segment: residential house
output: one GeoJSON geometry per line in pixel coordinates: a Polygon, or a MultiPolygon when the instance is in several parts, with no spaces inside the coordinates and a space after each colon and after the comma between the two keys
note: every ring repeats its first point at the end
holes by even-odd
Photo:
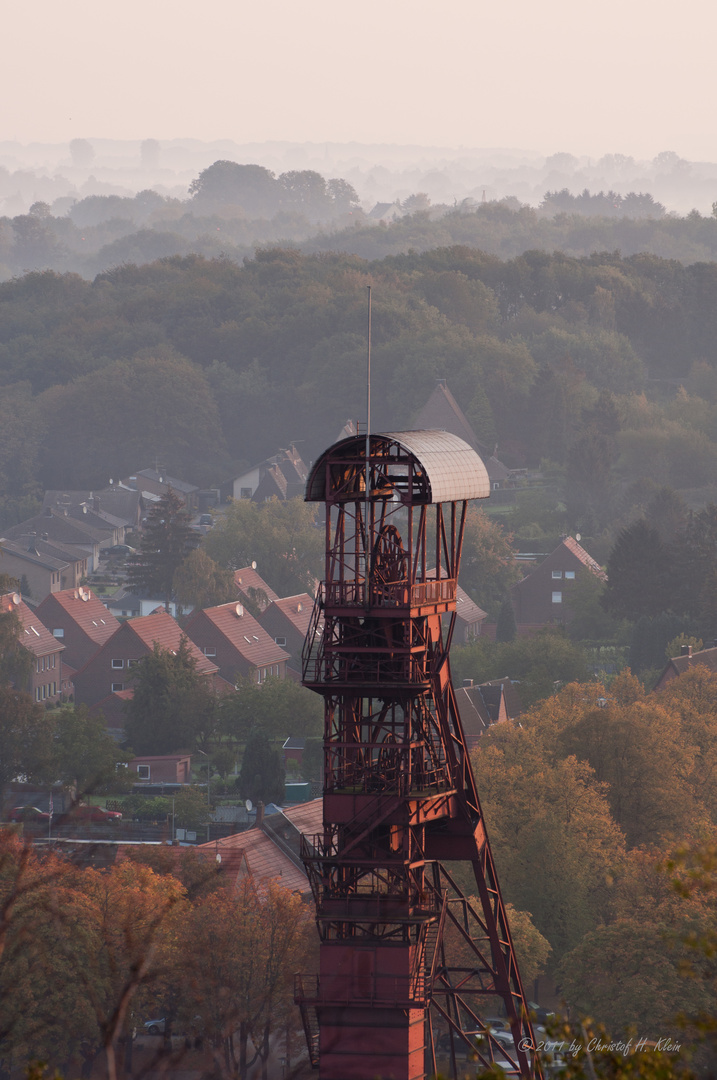
{"type": "Polygon", "coordinates": [[[240,599],[251,606],[255,605],[260,611],[264,611],[270,602],[278,600],[278,596],[258,573],[256,562],[252,562],[251,566],[244,567],[234,572],[234,582],[240,599]]]}
{"type": "Polygon", "coordinates": [[[116,631],[120,624],[91,589],[81,586],[74,589],[68,589],[48,595],[38,607],[37,614],[57,640],[65,646],[63,661],[77,670],[83,667],[116,631]]]}
{"type": "Polygon", "coordinates": [[[222,498],[245,499],[258,498],[260,501],[275,496],[283,500],[303,496],[308,471],[295,446],[292,445],[260,463],[241,475],[227,482],[222,488],[222,498]]]}
{"type": "Polygon", "coordinates": [[[521,711],[519,698],[509,678],[474,685],[472,680],[466,680],[463,686],[455,690],[456,698],[466,741],[469,748],[475,746],[481,735],[491,726],[517,717],[521,711]]]}
{"type": "Polygon", "coordinates": [[[49,507],[54,511],[63,513],[77,507],[87,506],[96,513],[105,513],[115,520],[121,522],[126,529],[139,529],[143,507],[141,494],[138,490],[124,486],[119,480],[116,484],[111,481],[110,486],[100,491],[88,490],[52,490],[44,492],[43,509],[49,507]]]}
{"type": "Polygon", "coordinates": [[[226,875],[233,887],[238,887],[249,876],[258,884],[274,880],[309,901],[312,895],[300,851],[302,835],[312,840],[323,829],[323,800],[319,798],[284,810],[274,807],[273,812],[264,814],[261,807],[254,828],[197,846],[197,851],[216,864],[221,874],[226,875]]]}
{"type": "Polygon", "coordinates": [[[138,491],[147,503],[155,502],[165,496],[171,488],[184,503],[186,510],[193,515],[198,512],[199,502],[199,488],[195,485],[168,475],[155,469],[144,469],[129,477],[122,480],[122,485],[138,491]]]}
{"type": "Polygon", "coordinates": [[[487,613],[476,604],[459,584],[456,593],[456,625],[453,639],[455,643],[464,644],[480,636],[482,625],[487,618],[487,613]]]}
{"type": "Polygon", "coordinates": [[[191,783],[191,756],[184,754],[177,755],[143,756],[133,758],[128,764],[128,770],[136,774],[138,782],[154,783],[187,784],[191,783]]]}
{"type": "Polygon", "coordinates": [[[259,617],[261,625],[273,639],[276,645],[285,650],[291,656],[287,665],[297,673],[301,672],[302,652],[310,624],[314,606],[314,601],[308,593],[302,593],[291,597],[275,599],[266,607],[259,617]]]}
{"type": "Polygon", "coordinates": [[[705,667],[710,671],[717,673],[717,647],[712,646],[695,652],[691,645],[683,645],[680,656],[671,658],[662,672],[655,686],[655,690],[662,690],[674,679],[683,674],[696,664],[705,667]]]}
{"type": "Polygon", "coordinates": [[[76,519],[62,513],[58,513],[48,506],[41,514],[8,529],[5,535],[10,539],[29,545],[39,540],[52,544],[58,543],[75,553],[76,557],[87,560],[87,569],[89,574],[98,568],[100,549],[112,546],[118,533],[116,527],[105,522],[99,522],[96,516],[90,521],[87,515],[83,515],[83,520],[76,519]]]}
{"type": "Polygon", "coordinates": [[[50,593],[61,590],[63,576],[69,572],[70,565],[67,560],[47,555],[41,555],[33,543],[29,545],[25,542],[0,538],[0,552],[2,556],[2,571],[19,581],[25,576],[29,589],[29,595],[36,599],[41,599],[50,593]]]}
{"type": "Polygon", "coordinates": [[[30,677],[26,688],[36,702],[56,703],[60,701],[62,688],[62,654],[65,646],[53,636],[35,613],[23,602],[18,593],[8,593],[0,596],[0,611],[7,612],[14,611],[18,617],[20,626],[19,637],[22,644],[32,655],[32,667],[30,677]]]}
{"type": "Polygon", "coordinates": [[[126,587],[121,587],[117,592],[108,597],[103,597],[102,602],[106,609],[117,618],[133,618],[142,615],[140,598],[126,587]]]}
{"type": "MultiPolygon", "coordinates": [[[[111,694],[132,689],[132,668],[144,657],[151,653],[155,644],[166,650],[177,653],[184,635],[177,622],[162,608],[149,615],[129,620],[120,624],[113,634],[75,676],[75,693],[77,702],[93,706],[111,694]]],[[[212,680],[218,670],[217,665],[194,646],[190,639],[189,649],[196,662],[198,672],[212,680]]]]}
{"type": "Polygon", "coordinates": [[[235,685],[242,676],[262,684],[268,676],[285,678],[288,653],[278,646],[267,632],[241,603],[229,603],[194,612],[187,622],[185,628],[186,634],[202,654],[216,664],[222,678],[235,685]]]}
{"type": "Polygon", "coordinates": [[[580,545],[573,537],[566,537],[533,571],[511,588],[511,597],[519,636],[533,633],[539,628],[553,624],[568,624],[573,617],[568,602],[580,571],[587,571],[602,581],[607,581],[607,576],[600,566],[580,545]]]}

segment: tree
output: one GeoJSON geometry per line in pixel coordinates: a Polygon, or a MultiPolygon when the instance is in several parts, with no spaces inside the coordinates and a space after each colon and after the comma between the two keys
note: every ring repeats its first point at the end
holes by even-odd
{"type": "Polygon", "coordinates": [[[73,785],[79,799],[90,793],[121,788],[126,784],[125,769],[118,769],[118,763],[127,761],[127,756],[108,733],[102,716],[90,716],[85,706],[65,706],[52,715],[53,734],[51,771],[48,780],[73,785]]]}
{"type": "MultiPolygon", "coordinates": [[[[224,1047],[226,1063],[234,1076],[245,1077],[257,1058],[261,1059],[262,1075],[266,1079],[271,1038],[284,1024],[295,1024],[293,1000],[294,972],[304,967],[315,933],[309,909],[300,897],[275,882],[259,883],[249,876],[242,881],[236,890],[218,889],[194,906],[183,925],[183,939],[190,943],[192,979],[177,979],[182,990],[180,1013],[186,1022],[200,1016],[201,1027],[217,1050],[224,1047]],[[255,1050],[254,1061],[248,1061],[248,1044],[250,1037],[255,1050]]],[[[178,957],[180,971],[186,971],[186,954],[178,957]]]]}
{"type": "Polygon", "coordinates": [[[0,786],[24,775],[29,779],[43,778],[49,765],[49,748],[52,726],[48,720],[46,710],[26,693],[7,686],[0,686],[0,786]]]}
{"type": "Polygon", "coordinates": [[[502,643],[508,643],[515,640],[517,633],[517,629],[514,610],[511,600],[508,596],[501,605],[496,628],[496,641],[502,643]]]}
{"type": "Polygon", "coordinates": [[[578,570],[573,587],[564,594],[565,602],[571,613],[571,619],[566,630],[572,641],[615,641],[621,629],[621,623],[605,611],[601,603],[605,587],[604,582],[587,568],[578,570]]]}
{"type": "Polygon", "coordinates": [[[226,160],[218,160],[204,170],[190,183],[189,192],[199,207],[230,205],[240,206],[246,213],[256,216],[264,215],[271,216],[278,204],[278,185],[273,172],[260,165],[252,164],[240,164],[226,160]]]}
{"type": "Polygon", "coordinates": [[[0,606],[0,687],[9,684],[24,690],[28,686],[33,660],[32,653],[23,645],[21,640],[22,628],[15,606],[7,598],[7,593],[17,589],[17,581],[5,574],[0,574],[0,598],[5,597],[0,606]]]}
{"type": "Polygon", "coordinates": [[[250,735],[246,745],[240,773],[240,788],[242,797],[266,803],[272,802],[281,803],[284,798],[284,768],[279,751],[272,748],[268,735],[258,727],[250,735]]]}
{"type": "Polygon", "coordinates": [[[618,618],[624,618],[634,621],[642,616],[655,617],[669,607],[668,586],[670,565],[667,551],[655,529],[642,519],[621,532],[608,558],[607,565],[608,579],[601,602],[606,611],[618,618]]]}
{"type": "Polygon", "coordinates": [[[40,1059],[72,1076],[79,1072],[78,1058],[92,1059],[102,1052],[109,1080],[116,1080],[118,1040],[130,1029],[132,1001],[157,978],[169,914],[185,893],[177,879],[159,876],[128,860],[102,871],[74,867],[71,862],[22,844],[17,837],[6,831],[0,837],[0,1026],[3,1054],[13,1055],[16,1064],[40,1059]]]}
{"type": "Polygon", "coordinates": [[[282,679],[270,676],[260,685],[248,678],[240,680],[237,691],[223,697],[220,707],[221,725],[226,734],[239,741],[245,741],[254,729],[259,727],[271,737],[304,736],[316,735],[320,732],[323,713],[322,699],[290,678],[282,679]]]}
{"type": "MultiPolygon", "coordinates": [[[[624,859],[624,840],[610,813],[606,785],[599,783],[590,765],[571,756],[561,759],[553,750],[550,739],[537,722],[529,722],[523,713],[520,727],[509,724],[496,725],[485,733],[471,756],[504,897],[521,911],[531,912],[534,925],[550,944],[558,960],[610,911],[611,890],[608,882],[624,859]]],[[[561,695],[540,706],[540,717],[569,703],[561,695]]]]}
{"type": "Polygon", "coordinates": [[[282,597],[305,592],[313,594],[316,579],[321,577],[323,570],[324,541],[321,529],[317,527],[315,508],[300,498],[285,500],[271,499],[261,505],[249,500],[233,500],[223,518],[205,537],[204,547],[208,554],[222,566],[232,569],[238,569],[256,560],[261,562],[262,575],[270,586],[282,597]]]}
{"type": "Polygon", "coordinates": [[[519,683],[518,688],[522,705],[527,706],[553,695],[562,684],[585,680],[589,677],[585,652],[561,633],[544,630],[529,638],[522,637],[508,643],[492,642],[482,637],[464,646],[455,646],[451,653],[451,662],[456,686],[467,677],[479,682],[508,676],[519,683]]]}
{"type": "Polygon", "coordinates": [[[126,703],[125,735],[127,743],[136,754],[164,754],[206,743],[214,729],[216,720],[216,699],[206,677],[197,672],[195,660],[190,651],[187,639],[183,637],[176,654],[161,648],[159,644],[133,668],[134,695],[126,703]]]}
{"type": "Polygon", "coordinates": [[[221,568],[201,547],[188,554],[177,568],[173,578],[173,593],[179,604],[186,608],[202,609],[226,603],[236,598],[236,590],[232,572],[221,568]]]}
{"type": "Polygon", "coordinates": [[[562,740],[566,752],[591,765],[598,781],[608,783],[608,797],[613,819],[623,831],[630,845],[661,844],[680,836],[695,818],[694,794],[689,781],[696,750],[684,736],[673,714],[654,701],[639,701],[629,705],[613,705],[585,711],[581,718],[564,730],[562,740]]]}
{"type": "Polygon", "coordinates": [[[191,517],[177,493],[170,487],[165,495],[150,508],[138,553],[129,566],[129,580],[133,588],[152,596],[162,597],[167,611],[173,595],[174,575],[186,557],[192,534],[189,524],[191,517]]]}
{"type": "Polygon", "coordinates": [[[512,584],[520,580],[520,572],[515,564],[512,537],[505,535],[499,525],[490,518],[485,511],[471,506],[467,515],[461,565],[460,582],[471,597],[491,614],[496,615],[512,584]]]}

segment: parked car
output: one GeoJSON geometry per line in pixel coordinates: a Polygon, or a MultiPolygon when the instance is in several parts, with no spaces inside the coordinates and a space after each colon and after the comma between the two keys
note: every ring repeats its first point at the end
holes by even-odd
{"type": "Polygon", "coordinates": [[[199,518],[199,525],[206,527],[211,527],[214,522],[212,515],[208,513],[202,513],[199,518]]]}
{"type": "Polygon", "coordinates": [[[37,823],[48,822],[52,819],[50,814],[41,810],[34,806],[29,805],[25,806],[18,806],[12,809],[10,816],[10,820],[14,822],[37,823]]]}
{"type": "Polygon", "coordinates": [[[147,1034],[152,1035],[164,1034],[166,1021],[164,1017],[160,1019],[151,1020],[144,1022],[144,1027],[147,1034]]]}
{"type": "Polygon", "coordinates": [[[100,557],[125,557],[136,553],[134,548],[125,544],[117,544],[105,549],[100,549],[100,557]]]}
{"type": "Polygon", "coordinates": [[[71,820],[87,821],[95,823],[107,823],[112,824],[117,823],[122,820],[122,812],[108,810],[101,807],[83,804],[78,804],[71,809],[69,816],[71,820]]]}

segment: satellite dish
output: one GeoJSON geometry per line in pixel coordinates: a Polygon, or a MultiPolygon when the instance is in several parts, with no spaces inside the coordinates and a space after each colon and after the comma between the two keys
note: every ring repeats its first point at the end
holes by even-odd
{"type": "Polygon", "coordinates": [[[87,514],[87,507],[85,504],[82,509],[83,509],[83,514],[87,514]]]}
{"type": "Polygon", "coordinates": [[[19,593],[13,592],[11,597],[13,605],[19,605],[21,601],[21,597],[19,593]]]}
{"type": "Polygon", "coordinates": [[[303,604],[301,603],[300,602],[297,606],[297,612],[299,613],[303,611],[303,604]]]}
{"type": "Polygon", "coordinates": [[[244,613],[244,609],[242,604],[238,603],[235,608],[236,614],[239,618],[243,617],[244,613]]]}
{"type": "Polygon", "coordinates": [[[257,568],[257,563],[255,559],[253,562],[252,560],[251,567],[254,570],[258,569],[257,568]]]}
{"type": "Polygon", "coordinates": [[[577,532],[575,538],[577,542],[580,542],[581,540],[581,534],[577,532]]]}
{"type": "Polygon", "coordinates": [[[74,591],[74,597],[76,600],[79,599],[79,592],[76,588],[74,591]]]}
{"type": "Polygon", "coordinates": [[[251,812],[253,808],[253,804],[250,798],[245,801],[245,807],[247,811],[247,812],[251,812]]]}

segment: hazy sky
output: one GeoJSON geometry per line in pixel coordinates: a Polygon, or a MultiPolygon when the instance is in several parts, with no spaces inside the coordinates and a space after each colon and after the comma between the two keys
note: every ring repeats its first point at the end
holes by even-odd
{"type": "Polygon", "coordinates": [[[0,139],[64,141],[74,137],[231,139],[242,142],[270,140],[383,142],[475,147],[519,147],[548,153],[559,151],[597,155],[615,151],[646,158],[668,148],[688,158],[717,160],[714,58],[717,35],[717,5],[706,0],[603,0],[598,4],[575,0],[446,0],[439,4],[416,0],[302,0],[63,0],[36,0],[31,4],[16,2],[4,9],[0,87],[3,102],[0,139]]]}

